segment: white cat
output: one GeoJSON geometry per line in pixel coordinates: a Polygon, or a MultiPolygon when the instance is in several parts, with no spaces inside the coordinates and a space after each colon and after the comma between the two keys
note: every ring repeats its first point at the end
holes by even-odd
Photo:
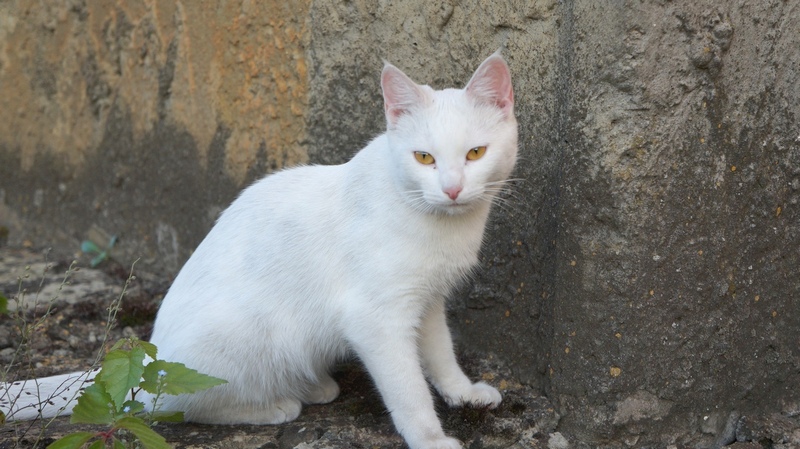
{"type": "Polygon", "coordinates": [[[218,424],[278,424],[296,419],[303,404],[328,403],[336,398],[340,389],[329,373],[333,364],[352,352],[364,363],[392,416],[394,424],[411,448],[461,448],[460,442],[444,435],[426,378],[449,405],[473,404],[495,408],[502,400],[499,391],[484,383],[472,383],[457,364],[445,316],[445,298],[476,264],[491,204],[513,170],[517,153],[517,127],[510,73],[502,57],[496,54],[484,61],[463,90],[447,89],[440,91],[416,84],[397,68],[387,63],[381,74],[387,129],[348,162],[337,166],[306,166],[278,172],[253,184],[226,210],[177,276],[159,311],[151,340],[159,348],[159,358],[182,363],[203,373],[226,379],[229,383],[196,394],[163,397],[163,410],[183,410],[188,421],[218,424]]]}

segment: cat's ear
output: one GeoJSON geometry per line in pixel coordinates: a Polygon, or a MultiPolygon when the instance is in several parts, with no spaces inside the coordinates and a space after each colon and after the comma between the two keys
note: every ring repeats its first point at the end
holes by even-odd
{"type": "Polygon", "coordinates": [[[478,101],[487,103],[495,106],[503,111],[508,116],[513,114],[514,97],[513,92],[510,71],[506,63],[499,53],[495,53],[485,60],[478,68],[465,88],[467,94],[478,101]]]}
{"type": "Polygon", "coordinates": [[[427,101],[428,97],[425,91],[400,70],[389,63],[385,63],[381,77],[381,83],[384,100],[384,104],[386,117],[389,127],[394,127],[401,116],[407,113],[413,108],[423,104],[427,101]]]}

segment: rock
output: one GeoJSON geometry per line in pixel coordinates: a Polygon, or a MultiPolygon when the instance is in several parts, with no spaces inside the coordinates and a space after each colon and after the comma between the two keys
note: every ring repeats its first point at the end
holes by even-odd
{"type": "Polygon", "coordinates": [[[660,420],[667,416],[672,407],[672,403],[660,399],[654,395],[646,391],[640,390],[624,400],[617,403],[617,408],[613,421],[615,425],[623,425],[632,422],[644,420],[660,420]]]}
{"type": "Polygon", "coordinates": [[[289,449],[297,447],[312,447],[307,444],[319,439],[322,435],[324,429],[307,426],[293,425],[287,425],[282,431],[281,435],[278,441],[278,448],[283,449],[289,449]]]}
{"type": "Polygon", "coordinates": [[[12,347],[8,347],[1,350],[0,351],[0,358],[2,358],[5,364],[9,362],[11,357],[15,354],[16,350],[16,349],[12,347]]]}
{"type": "Polygon", "coordinates": [[[551,433],[548,440],[548,449],[569,449],[570,445],[567,439],[559,432],[551,433]]]}

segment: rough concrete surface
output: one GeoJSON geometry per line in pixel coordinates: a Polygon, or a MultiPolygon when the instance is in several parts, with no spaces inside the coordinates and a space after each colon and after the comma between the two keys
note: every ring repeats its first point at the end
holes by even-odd
{"type": "Polygon", "coordinates": [[[384,128],[378,75],[385,58],[417,80],[439,88],[463,85],[482,59],[501,48],[512,70],[520,128],[520,159],[511,191],[493,215],[478,275],[454,296],[451,321],[460,346],[499,357],[518,381],[547,396],[561,418],[551,445],[582,443],[594,447],[719,447],[735,441],[786,444],[756,421],[793,423],[800,408],[800,184],[800,0],[732,1],[629,1],[549,0],[368,2],[364,1],[258,2],[70,1],[52,5],[20,0],[0,3],[0,241],[72,253],[87,235],[120,235],[112,256],[124,265],[139,257],[142,269],[169,277],[191,253],[222,208],[250,181],[288,163],[341,163],[384,128]]]}
{"type": "Polygon", "coordinates": [[[800,401],[800,266],[800,129],[798,125],[800,40],[800,10],[796,2],[732,2],[722,6],[690,2],[665,2],[652,5],[573,3],[569,128],[564,136],[559,228],[552,351],[562,355],[552,360],[549,392],[564,418],[561,425],[582,439],[599,443],[623,440],[638,444],[685,443],[710,448],[733,440],[732,422],[747,414],[797,410],[800,401]]]}
{"type": "Polygon", "coordinates": [[[231,3],[154,1],[86,1],[42,2],[20,1],[0,3],[0,176],[5,180],[0,190],[4,226],[13,230],[9,238],[18,244],[26,239],[71,250],[93,225],[120,236],[119,254],[128,261],[140,258],[155,267],[175,272],[242,186],[269,170],[306,161],[304,112],[307,100],[306,27],[307,6],[302,2],[259,1],[231,3]]]}

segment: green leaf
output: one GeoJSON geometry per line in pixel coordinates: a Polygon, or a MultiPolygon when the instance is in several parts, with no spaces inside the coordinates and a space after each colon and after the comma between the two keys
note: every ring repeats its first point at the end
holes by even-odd
{"type": "Polygon", "coordinates": [[[159,383],[161,384],[161,392],[172,395],[192,393],[210,388],[217,385],[227,383],[227,381],[200,373],[195,370],[188,368],[183,363],[168,362],[161,360],[155,360],[146,366],[143,375],[144,380],[140,386],[146,391],[154,394],[158,393],[159,383]]]}
{"type": "Polygon", "coordinates": [[[157,357],[157,348],[154,344],[144,341],[140,340],[136,340],[136,344],[142,348],[149,357],[155,360],[157,357]]]}
{"type": "Polygon", "coordinates": [[[112,397],[106,391],[103,384],[95,383],[85,389],[83,393],[79,397],[71,418],[70,422],[74,424],[78,423],[93,424],[112,424],[116,410],[112,397]]]}
{"type": "Polygon", "coordinates": [[[81,251],[85,253],[101,253],[102,251],[96,244],[91,241],[86,240],[81,243],[81,251]]]}
{"type": "Polygon", "coordinates": [[[100,382],[104,384],[106,390],[111,396],[117,409],[121,408],[130,389],[139,385],[144,370],[143,361],[145,357],[145,353],[144,349],[137,347],[133,347],[130,351],[118,350],[112,351],[107,354],[102,364],[102,369],[95,379],[96,382],[100,382]]]}
{"type": "Polygon", "coordinates": [[[157,422],[171,422],[175,423],[184,422],[184,412],[180,411],[176,412],[162,411],[158,411],[151,414],[152,421],[157,422]]]}
{"type": "Polygon", "coordinates": [[[115,438],[114,441],[114,449],[127,449],[123,443],[119,440],[115,438]]]}
{"type": "Polygon", "coordinates": [[[59,439],[47,446],[47,449],[79,449],[97,434],[90,432],[76,432],[59,439]]]}
{"type": "Polygon", "coordinates": [[[118,340],[108,351],[111,352],[118,349],[122,349],[127,344],[129,348],[140,347],[144,350],[147,355],[153,359],[157,359],[157,349],[155,345],[151,343],[141,340],[135,337],[131,337],[118,340]]]}
{"type": "Polygon", "coordinates": [[[1,292],[0,294],[0,315],[3,315],[8,314],[8,300],[1,292]]]}
{"type": "Polygon", "coordinates": [[[124,338],[119,340],[107,351],[112,352],[122,348],[125,344],[130,343],[131,339],[132,338],[124,338]]]}
{"type": "Polygon", "coordinates": [[[88,449],[102,449],[105,447],[105,443],[103,440],[99,439],[100,440],[97,440],[90,445],[88,449]]]}
{"type": "Polygon", "coordinates": [[[92,268],[96,267],[101,263],[107,258],[107,251],[103,251],[95,257],[90,261],[90,265],[92,268]]]}
{"type": "Polygon", "coordinates": [[[144,405],[142,402],[134,400],[129,400],[122,404],[120,408],[120,417],[126,415],[132,415],[140,412],[144,410],[144,405]]]}
{"type": "Polygon", "coordinates": [[[163,437],[148,427],[144,421],[138,418],[132,417],[124,417],[115,422],[115,427],[125,429],[133,433],[145,449],[171,449],[171,447],[163,437]]]}

